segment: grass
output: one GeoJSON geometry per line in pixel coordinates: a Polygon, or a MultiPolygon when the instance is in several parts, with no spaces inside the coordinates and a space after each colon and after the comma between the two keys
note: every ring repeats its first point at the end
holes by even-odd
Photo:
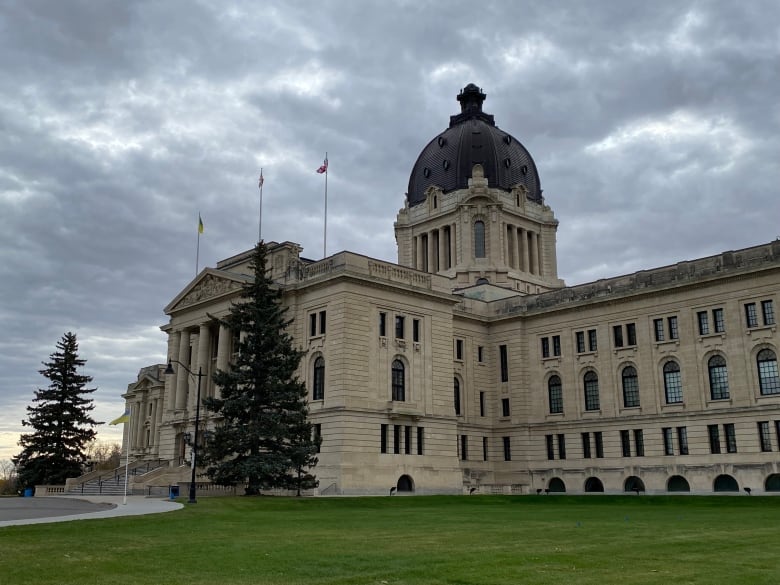
{"type": "Polygon", "coordinates": [[[268,498],[204,498],[180,511],[156,515],[0,528],[0,584],[124,584],[144,585],[325,584],[409,585],[414,584],[669,584],[780,584],[780,530],[780,498],[761,497],[497,496],[334,498],[306,499],[268,498]]]}

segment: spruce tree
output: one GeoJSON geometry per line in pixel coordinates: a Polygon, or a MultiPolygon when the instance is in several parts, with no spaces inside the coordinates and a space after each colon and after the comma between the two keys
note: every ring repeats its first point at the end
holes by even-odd
{"type": "Polygon", "coordinates": [[[287,329],[292,320],[285,319],[286,309],[281,304],[281,292],[267,275],[266,263],[267,249],[262,241],[256,245],[251,263],[255,278],[243,286],[240,301],[233,304],[228,316],[222,323],[239,339],[235,362],[227,371],[219,370],[214,373],[213,382],[221,388],[221,398],[211,397],[204,399],[204,406],[221,421],[211,434],[204,450],[206,473],[215,483],[222,485],[246,484],[247,495],[255,495],[265,488],[308,488],[317,486],[317,480],[309,472],[316,464],[317,441],[312,438],[312,425],[308,422],[307,388],[295,375],[304,352],[295,348],[287,329]]]}
{"type": "Polygon", "coordinates": [[[18,486],[23,487],[50,484],[64,484],[67,478],[80,476],[86,459],[88,446],[95,438],[97,433],[94,427],[100,424],[91,417],[90,413],[94,408],[93,400],[89,396],[97,388],[86,388],[92,381],[92,377],[79,374],[77,369],[85,366],[86,360],[78,358],[78,345],[75,333],[67,332],[57,344],[57,349],[39,372],[50,381],[48,388],[36,390],[32,406],[27,406],[28,418],[21,423],[34,429],[32,433],[22,434],[18,443],[22,448],[22,452],[12,459],[18,468],[18,486]]]}

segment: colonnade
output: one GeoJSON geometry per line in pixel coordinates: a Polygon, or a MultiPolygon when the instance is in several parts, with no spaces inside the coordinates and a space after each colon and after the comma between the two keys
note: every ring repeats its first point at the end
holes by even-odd
{"type": "Polygon", "coordinates": [[[452,268],[457,263],[456,240],[456,224],[452,223],[436,229],[421,233],[413,237],[413,268],[427,272],[435,273],[452,268]]]}
{"type": "Polygon", "coordinates": [[[510,224],[506,224],[506,262],[509,267],[517,270],[531,274],[541,275],[541,268],[542,264],[541,253],[541,249],[539,241],[539,233],[531,230],[510,224]]]}
{"type": "Polygon", "coordinates": [[[129,425],[129,434],[128,439],[131,451],[142,449],[154,445],[155,441],[156,432],[162,421],[162,409],[159,404],[163,401],[161,397],[153,397],[146,394],[145,397],[140,397],[128,404],[131,410],[129,425]]]}
{"type": "Polygon", "coordinates": [[[166,381],[167,397],[167,409],[178,411],[188,409],[194,412],[197,393],[190,390],[192,384],[197,384],[199,370],[203,375],[201,382],[201,400],[208,396],[219,397],[219,388],[212,383],[211,376],[216,369],[227,370],[229,366],[230,330],[220,323],[218,327],[218,334],[214,336],[215,321],[205,321],[196,328],[185,328],[169,332],[169,348],[168,355],[191,370],[192,376],[183,368],[174,364],[174,374],[166,381]]]}

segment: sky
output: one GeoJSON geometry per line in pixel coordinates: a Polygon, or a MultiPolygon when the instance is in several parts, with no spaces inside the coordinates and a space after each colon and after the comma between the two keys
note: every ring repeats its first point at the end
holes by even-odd
{"type": "MultiPolygon", "coordinates": [[[[195,277],[199,213],[203,220],[197,269],[252,247],[257,242],[260,204],[258,174],[263,169],[262,237],[266,240],[300,242],[308,259],[323,257],[324,176],[315,172],[328,152],[327,254],[348,250],[387,261],[397,260],[393,228],[416,157],[458,111],[457,92],[471,82],[488,94],[483,109],[529,150],[537,165],[546,202],[558,217],[558,269],[566,284],[577,284],[768,242],[780,235],[780,8],[776,0],[698,1],[384,1],[0,0],[0,375],[0,460],[12,457],[35,390],[49,384],[38,372],[66,331],[77,333],[85,374],[93,376],[95,418],[107,422],[123,412],[122,394],[144,366],[165,362],[164,306],[195,277]]],[[[121,427],[100,426],[100,440],[121,442],[121,427]]]]}

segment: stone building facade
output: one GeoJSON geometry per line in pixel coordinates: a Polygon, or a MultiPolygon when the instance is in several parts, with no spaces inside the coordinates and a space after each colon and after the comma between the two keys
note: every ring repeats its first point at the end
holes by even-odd
{"type": "MultiPolygon", "coordinates": [[[[315,262],[304,258],[297,243],[269,243],[269,268],[293,320],[291,333],[306,353],[298,375],[309,386],[311,419],[323,439],[316,473],[321,494],[386,494],[390,488],[421,493],[632,492],[780,491],[780,382],[777,365],[778,337],[775,313],[780,287],[780,241],[567,288],[557,275],[556,234],[558,223],[542,195],[537,169],[528,151],[481,109],[486,95],[471,84],[460,93],[461,112],[423,150],[412,171],[406,200],[396,219],[397,265],[346,251],[315,262]]],[[[250,274],[248,251],[203,270],[167,307],[168,357],[201,374],[201,397],[219,394],[210,374],[229,367],[234,340],[219,324],[250,274]]],[[[193,435],[198,378],[179,368],[174,376],[164,376],[162,365],[143,369],[124,397],[133,411],[126,443],[135,461],[162,461],[165,465],[135,479],[137,485],[188,480],[188,441],[193,435]]],[[[202,431],[215,423],[201,410],[202,431]]]]}

